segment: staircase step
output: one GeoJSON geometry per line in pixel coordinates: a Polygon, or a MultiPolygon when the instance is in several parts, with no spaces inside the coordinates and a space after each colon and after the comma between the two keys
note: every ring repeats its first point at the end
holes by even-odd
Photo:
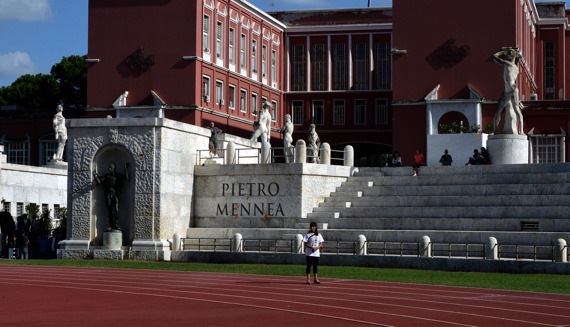
{"type": "Polygon", "coordinates": [[[566,195],[527,195],[523,196],[519,195],[476,195],[464,196],[449,195],[427,196],[423,195],[381,196],[376,196],[333,198],[319,204],[319,208],[329,208],[352,207],[356,210],[360,207],[412,207],[431,206],[444,208],[448,207],[465,206],[471,206],[475,207],[482,206],[561,206],[570,205],[570,196],[566,195]]]}

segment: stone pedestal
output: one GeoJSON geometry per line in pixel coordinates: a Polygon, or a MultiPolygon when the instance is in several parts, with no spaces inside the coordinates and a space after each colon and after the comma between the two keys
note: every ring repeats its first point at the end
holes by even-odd
{"type": "Polygon", "coordinates": [[[122,242],[123,236],[121,231],[117,230],[112,230],[104,233],[103,238],[103,247],[104,249],[113,250],[121,250],[122,246],[122,242]]]}
{"type": "Polygon", "coordinates": [[[500,134],[498,135],[489,135],[487,141],[487,148],[492,164],[524,164],[528,163],[529,147],[528,139],[526,135],[510,134],[500,134]]]}
{"type": "Polygon", "coordinates": [[[60,160],[50,160],[46,167],[50,168],[61,169],[67,170],[68,168],[68,163],[60,160]]]}

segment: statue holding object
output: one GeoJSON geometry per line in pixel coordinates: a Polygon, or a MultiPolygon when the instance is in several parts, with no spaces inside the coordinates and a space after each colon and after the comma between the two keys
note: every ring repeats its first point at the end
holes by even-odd
{"type": "Polygon", "coordinates": [[[94,181],[98,184],[104,184],[104,191],[109,217],[109,222],[110,226],[107,230],[122,230],[119,226],[119,199],[121,192],[121,183],[129,179],[129,163],[125,163],[125,175],[115,172],[116,167],[114,163],[109,163],[109,173],[103,176],[99,175],[95,169],[93,172],[94,181]]]}

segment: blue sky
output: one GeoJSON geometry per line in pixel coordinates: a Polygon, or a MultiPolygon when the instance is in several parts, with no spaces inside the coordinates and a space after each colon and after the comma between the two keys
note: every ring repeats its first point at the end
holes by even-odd
{"type": "MultiPolygon", "coordinates": [[[[87,53],[87,34],[88,0],[0,0],[0,87],[9,85],[20,76],[24,74],[36,74],[40,73],[49,74],[51,67],[65,57],[72,55],[83,55],[87,53]]],[[[368,6],[368,0],[249,0],[252,4],[265,11],[278,10],[328,8],[363,7],[368,6]]],[[[391,6],[392,0],[371,0],[371,6],[391,6]]],[[[570,8],[570,0],[565,5],[570,8]]]]}

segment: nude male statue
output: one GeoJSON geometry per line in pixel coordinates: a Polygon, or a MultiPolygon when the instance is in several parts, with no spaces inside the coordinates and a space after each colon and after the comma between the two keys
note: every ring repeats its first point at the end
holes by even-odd
{"type": "Polygon", "coordinates": [[[285,116],[285,123],[280,131],[283,135],[283,144],[285,160],[286,163],[292,163],[293,159],[294,152],[292,144],[293,140],[292,135],[294,127],[291,121],[291,117],[288,113],[285,116]]]}
{"type": "Polygon", "coordinates": [[[265,102],[261,111],[258,116],[258,121],[254,125],[255,130],[253,134],[249,140],[255,141],[260,136],[262,142],[270,142],[270,126],[272,117],[268,109],[272,109],[272,104],[265,102]]]}
{"type": "Polygon", "coordinates": [[[62,113],[63,109],[62,105],[57,105],[57,112],[53,118],[53,126],[55,134],[55,138],[58,142],[58,146],[56,151],[54,154],[53,158],[55,161],[59,161],[63,160],[63,154],[66,142],[68,137],[67,134],[67,130],[65,124],[65,118],[62,113]]]}
{"type": "Polygon", "coordinates": [[[516,79],[519,73],[518,63],[522,57],[521,56],[517,49],[507,48],[498,52],[493,55],[493,60],[504,67],[503,77],[505,84],[505,89],[499,100],[497,111],[494,118],[494,123],[495,131],[497,132],[501,117],[502,112],[506,109],[505,114],[510,116],[505,118],[505,122],[513,120],[512,112],[514,112],[519,127],[512,131],[505,125],[503,132],[511,132],[511,134],[523,134],[523,120],[522,113],[519,106],[519,92],[516,83],[516,79]]]}

